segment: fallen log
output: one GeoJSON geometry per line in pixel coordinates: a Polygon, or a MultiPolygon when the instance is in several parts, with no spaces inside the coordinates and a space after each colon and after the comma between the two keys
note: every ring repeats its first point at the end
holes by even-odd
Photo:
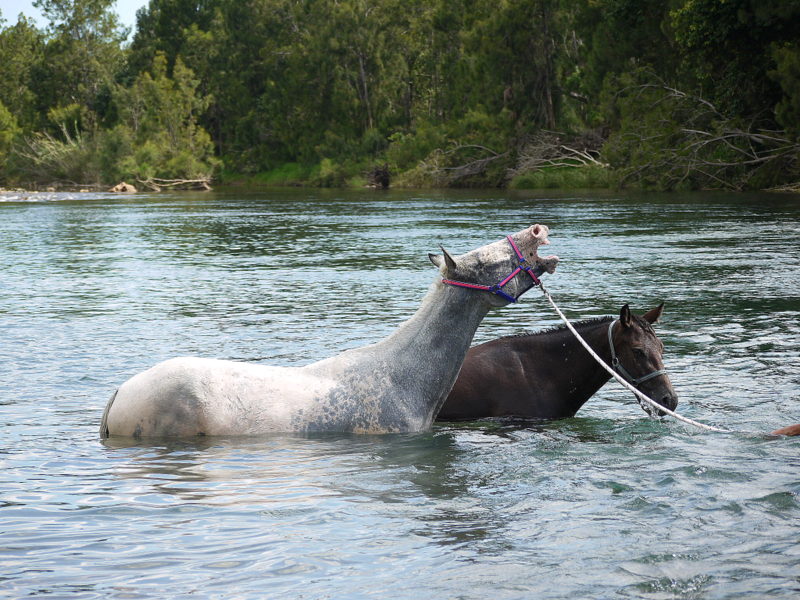
{"type": "Polygon", "coordinates": [[[146,186],[153,191],[159,192],[166,188],[169,189],[192,190],[211,190],[210,181],[209,176],[195,179],[169,179],[159,178],[137,179],[138,183],[146,186]]]}

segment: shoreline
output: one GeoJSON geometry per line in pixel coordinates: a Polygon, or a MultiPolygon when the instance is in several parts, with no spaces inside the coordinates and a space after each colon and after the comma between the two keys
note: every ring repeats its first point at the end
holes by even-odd
{"type": "Polygon", "coordinates": [[[435,191],[496,190],[514,193],[525,192],[568,192],[589,191],[601,193],[670,193],[693,192],[728,192],[740,194],[753,193],[800,194],[800,183],[770,188],[736,190],[720,188],[688,190],[661,190],[633,187],[620,188],[610,185],[556,185],[536,186],[508,185],[503,187],[483,186],[423,186],[393,185],[386,188],[369,185],[356,185],[322,186],[300,181],[264,182],[255,177],[224,177],[209,189],[187,188],[169,188],[156,191],[152,189],[114,189],[128,184],[121,182],[116,185],[96,183],[89,184],[63,183],[52,182],[45,184],[28,183],[23,185],[0,186],[0,194],[81,193],[95,193],[104,192],[125,195],[144,193],[150,194],[165,191],[195,192],[237,188],[256,189],[295,189],[355,191],[359,190],[408,191],[420,190],[435,191]]]}

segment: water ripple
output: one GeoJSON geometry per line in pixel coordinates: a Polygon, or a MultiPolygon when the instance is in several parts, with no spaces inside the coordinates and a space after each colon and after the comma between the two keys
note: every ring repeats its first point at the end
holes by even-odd
{"type": "MultiPolygon", "coordinates": [[[[800,507],[798,439],[770,439],[765,432],[800,420],[800,226],[796,200],[786,197],[652,195],[640,198],[454,192],[423,195],[292,191],[270,193],[239,191],[197,195],[5,194],[0,199],[0,246],[6,259],[0,291],[0,420],[0,590],[9,597],[119,598],[274,597],[321,598],[724,598],[797,596],[800,561],[795,525],[800,507]],[[566,312],[577,319],[616,313],[626,301],[639,313],[666,300],[665,321],[657,326],[666,347],[665,359],[686,415],[741,432],[730,436],[709,435],[672,421],[648,419],[628,393],[609,384],[574,419],[536,423],[489,421],[436,427],[432,432],[397,436],[299,435],[146,444],[96,439],[100,414],[115,385],[159,360],[186,353],[289,365],[303,364],[383,337],[412,312],[435,275],[425,255],[442,243],[457,253],[535,221],[551,225],[553,250],[565,259],[547,285],[566,312]]],[[[489,314],[475,341],[558,323],[533,291],[522,304],[489,314]]]]}

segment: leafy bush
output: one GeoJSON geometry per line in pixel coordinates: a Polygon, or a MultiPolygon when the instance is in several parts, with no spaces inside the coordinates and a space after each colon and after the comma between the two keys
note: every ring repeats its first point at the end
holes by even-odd
{"type": "Polygon", "coordinates": [[[321,187],[335,187],[360,186],[364,184],[363,173],[366,168],[366,164],[355,160],[344,161],[338,162],[329,158],[324,158],[320,162],[312,171],[307,184],[312,186],[321,187]]]}
{"type": "Polygon", "coordinates": [[[92,138],[77,131],[70,133],[66,126],[61,126],[61,138],[46,132],[39,132],[27,138],[15,155],[14,168],[24,177],[28,177],[36,181],[87,183],[100,182],[100,172],[96,165],[96,151],[92,138]]]}
{"type": "Polygon", "coordinates": [[[115,182],[126,179],[132,179],[132,170],[127,168],[126,163],[134,151],[134,136],[132,130],[125,125],[120,124],[110,130],[101,132],[98,136],[98,162],[103,182],[115,182]]]}
{"type": "Polygon", "coordinates": [[[0,169],[4,166],[9,152],[14,141],[21,132],[21,131],[14,116],[10,113],[2,102],[0,102],[0,169]]]}
{"type": "Polygon", "coordinates": [[[396,132],[389,137],[389,145],[386,151],[386,158],[392,169],[398,172],[412,169],[421,161],[427,157],[436,149],[446,145],[447,138],[443,127],[434,125],[426,121],[420,121],[413,132],[396,132]]]}
{"type": "Polygon", "coordinates": [[[208,133],[197,124],[197,114],[206,106],[206,100],[197,95],[198,82],[191,71],[178,59],[173,69],[172,77],[168,77],[164,55],[156,55],[150,72],[141,73],[130,88],[119,87],[116,92],[116,102],[123,122],[104,136],[101,146],[107,153],[102,160],[104,174],[115,179],[137,179],[146,180],[154,177],[168,179],[197,179],[210,177],[220,163],[213,155],[213,143],[208,133]]]}
{"type": "Polygon", "coordinates": [[[383,134],[378,130],[373,128],[366,130],[362,137],[359,151],[359,155],[363,156],[374,157],[385,151],[389,144],[389,142],[383,134]]]}
{"type": "Polygon", "coordinates": [[[302,185],[310,178],[312,171],[312,167],[305,166],[298,163],[291,162],[286,163],[267,171],[261,172],[248,178],[245,182],[260,185],[285,186],[297,186],[302,185]]]}
{"type": "Polygon", "coordinates": [[[778,46],[773,49],[773,55],[777,68],[769,73],[770,77],[780,83],[784,96],[775,108],[776,117],[779,123],[785,127],[787,131],[793,135],[795,139],[800,138],[800,44],[778,46]]]}
{"type": "Polygon", "coordinates": [[[599,188],[609,187],[611,180],[611,175],[608,169],[597,165],[586,165],[588,166],[557,168],[547,168],[515,177],[509,182],[509,187],[513,189],[550,189],[561,188],[566,189],[599,188]]]}

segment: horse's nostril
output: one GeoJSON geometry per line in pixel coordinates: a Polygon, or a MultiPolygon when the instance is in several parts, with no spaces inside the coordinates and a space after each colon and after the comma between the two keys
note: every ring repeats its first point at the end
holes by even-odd
{"type": "Polygon", "coordinates": [[[661,399],[660,404],[670,410],[674,410],[678,405],[677,399],[671,396],[666,396],[661,399]]]}

